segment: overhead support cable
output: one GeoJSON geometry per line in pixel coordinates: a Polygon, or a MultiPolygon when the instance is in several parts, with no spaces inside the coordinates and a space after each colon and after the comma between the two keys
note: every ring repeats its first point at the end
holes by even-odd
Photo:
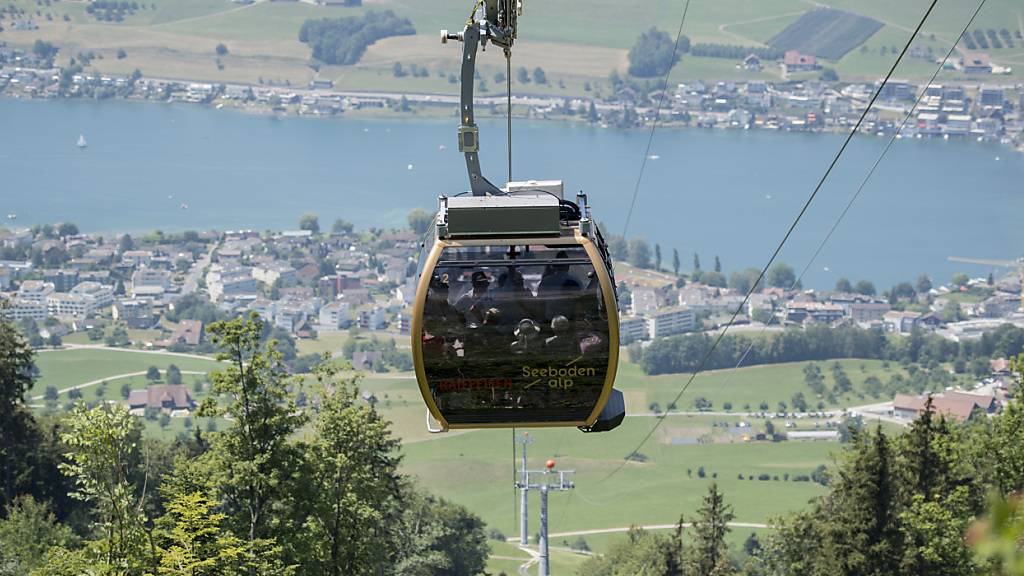
{"type": "MultiPolygon", "coordinates": [[[[867,116],[892,76],[935,7],[938,0],[932,0],[927,9],[880,84],[820,179],[768,260],[723,329],[719,332],[712,345],[703,356],[697,367],[677,394],[670,405],[676,404],[692,384],[694,380],[705,368],[709,360],[730,328],[734,325],[739,313],[747,304],[751,296],[766,276],[768,271],[808,210],[836,166],[855,135],[859,132],[867,116]]],[[[664,421],[668,413],[663,413],[656,418],[655,423],[633,450],[628,453],[615,469],[598,483],[602,483],[616,475],[653,435],[664,421]]]]}

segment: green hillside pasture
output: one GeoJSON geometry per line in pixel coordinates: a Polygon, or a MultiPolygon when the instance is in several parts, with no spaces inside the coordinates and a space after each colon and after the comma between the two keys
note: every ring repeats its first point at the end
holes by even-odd
{"type": "MultiPolygon", "coordinates": [[[[733,411],[743,411],[744,405],[749,404],[754,412],[762,402],[767,402],[771,410],[775,410],[780,401],[789,404],[794,393],[802,392],[812,409],[819,401],[805,384],[803,370],[806,362],[792,363],[767,365],[705,372],[697,376],[678,403],[678,410],[691,410],[695,398],[702,397],[712,402],[712,410],[721,411],[725,402],[731,402],[733,411]]],[[[657,402],[663,410],[687,382],[690,374],[675,374],[652,376],[645,375],[635,363],[621,366],[616,386],[625,393],[628,412],[647,411],[650,402],[657,402]]],[[[826,405],[830,409],[872,403],[884,400],[860,396],[865,379],[873,375],[885,383],[895,374],[907,375],[903,369],[893,362],[885,370],[883,361],[871,360],[847,359],[838,361],[852,382],[854,393],[837,399],[838,405],[826,405]]],[[[817,362],[825,379],[826,388],[833,385],[831,367],[835,360],[817,362]]]]}
{"type": "MultiPolygon", "coordinates": [[[[612,433],[585,435],[574,429],[533,429],[529,433],[537,441],[529,447],[530,468],[540,468],[545,458],[556,457],[560,469],[576,469],[576,489],[570,493],[551,495],[550,532],[622,527],[634,524],[667,524],[676,522],[681,514],[692,516],[714,475],[736,512],[737,521],[764,522],[768,517],[802,508],[808,500],[824,492],[821,486],[808,482],[782,481],[784,474],[809,474],[814,468],[829,461],[829,455],[840,446],[835,443],[763,443],[699,445],[670,445],[653,439],[639,450],[648,460],[628,463],[617,473],[608,478],[654,423],[651,419],[633,417],[612,433]],[[763,473],[780,477],[780,481],[738,480],[741,473],[746,477],[763,473]],[[698,478],[699,467],[704,466],[707,478],[698,478]]],[[[403,468],[434,493],[464,505],[482,516],[487,523],[510,536],[518,531],[512,515],[519,503],[513,489],[511,430],[473,432],[404,445],[403,468]]],[[[537,500],[532,499],[531,535],[536,529],[537,500]]],[[[677,417],[669,417],[664,424],[670,428],[679,425],[677,417]]]]}
{"type": "Polygon", "coordinates": [[[838,60],[850,51],[859,46],[882,28],[883,24],[871,18],[833,9],[819,9],[808,12],[768,41],[769,45],[782,50],[796,50],[832,60],[838,60]]]}
{"type": "MultiPolygon", "coordinates": [[[[47,386],[53,386],[62,389],[92,381],[119,375],[145,371],[150,366],[157,366],[162,372],[170,364],[174,364],[183,371],[212,371],[220,365],[215,361],[169,354],[103,349],[70,349],[42,352],[36,355],[36,364],[41,372],[28,396],[41,395],[47,386]]],[[[186,376],[185,381],[190,381],[186,376]]]]}

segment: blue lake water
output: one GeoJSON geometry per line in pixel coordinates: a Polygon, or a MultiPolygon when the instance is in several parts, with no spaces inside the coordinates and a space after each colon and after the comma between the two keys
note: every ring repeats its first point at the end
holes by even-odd
{"type": "MultiPolygon", "coordinates": [[[[272,118],[192,106],[110,101],[27,101],[0,98],[0,214],[16,213],[17,225],[68,220],[91,232],[294,227],[301,213],[316,212],[325,228],[339,216],[360,226],[397,227],[413,207],[434,208],[437,195],[466,190],[465,167],[455,141],[455,120],[415,119],[392,120],[272,118]],[[87,137],[89,148],[80,151],[74,145],[80,133],[87,137]]],[[[881,289],[926,272],[945,282],[956,270],[985,275],[987,269],[946,262],[949,255],[1012,259],[1024,253],[1024,156],[1000,146],[970,142],[904,140],[898,141],[805,278],[808,286],[831,287],[839,276],[870,279],[881,289]]],[[[725,271],[764,264],[842,142],[842,135],[699,130],[658,130],[651,153],[661,157],[648,163],[629,233],[661,244],[666,265],[676,247],[687,270],[697,251],[706,270],[719,255],[725,271]]],[[[608,233],[621,233],[648,136],[647,130],[622,131],[550,122],[534,122],[515,125],[515,179],[563,179],[568,193],[584,189],[608,233]]],[[[883,138],[856,138],[779,258],[800,270],[884,147],[883,138]]],[[[506,178],[504,122],[484,122],[481,127],[485,173],[496,184],[506,178]]]]}

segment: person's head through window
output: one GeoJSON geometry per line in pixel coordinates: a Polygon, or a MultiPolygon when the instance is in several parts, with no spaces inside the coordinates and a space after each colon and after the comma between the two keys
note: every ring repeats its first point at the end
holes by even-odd
{"type": "Polygon", "coordinates": [[[485,272],[479,270],[472,273],[471,280],[473,295],[479,297],[486,294],[489,287],[489,278],[485,272]]]}

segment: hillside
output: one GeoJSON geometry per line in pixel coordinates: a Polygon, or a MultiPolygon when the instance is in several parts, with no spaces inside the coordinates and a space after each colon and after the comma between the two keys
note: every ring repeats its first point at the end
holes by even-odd
{"type": "MultiPolygon", "coordinates": [[[[299,41],[299,30],[308,19],[356,16],[386,8],[411,21],[417,34],[388,38],[371,45],[356,65],[319,66],[319,78],[332,80],[337,89],[456,93],[451,74],[457,73],[458,49],[438,43],[437,30],[459,27],[470,4],[464,0],[440,0],[426,4],[413,0],[367,1],[363,7],[329,7],[300,2],[259,1],[242,5],[222,0],[153,0],[126,11],[87,10],[87,3],[58,0],[38,5],[32,0],[10,0],[1,25],[0,42],[27,49],[39,38],[59,46],[58,64],[76,55],[94,53],[91,69],[105,73],[127,74],[138,68],[145,76],[214,82],[305,86],[318,72],[310,65],[311,47],[299,41]],[[395,63],[426,68],[428,75],[395,77],[395,63]],[[30,20],[37,29],[15,30],[13,20],[30,20]]],[[[544,67],[549,82],[516,86],[518,91],[545,94],[585,94],[588,83],[592,93],[600,93],[611,70],[626,70],[626,52],[640,33],[653,25],[672,31],[679,16],[676,3],[619,2],[575,0],[553,4],[527,3],[513,65],[527,68],[544,67]]],[[[814,5],[796,0],[768,0],[756,3],[727,0],[693,5],[683,31],[693,42],[759,47],[802,18],[814,18],[814,5]]],[[[889,47],[900,44],[925,8],[925,2],[892,3],[833,0],[824,4],[879,21],[885,25],[861,44],[866,32],[858,25],[833,48],[831,42],[815,41],[823,56],[840,58],[833,65],[843,78],[874,78],[891,60],[889,47]]],[[[684,58],[672,79],[770,79],[778,76],[772,66],[758,72],[738,69],[733,58],[684,58]]],[[[921,46],[944,51],[970,12],[963,4],[942,4],[925,26],[921,46]]],[[[1019,7],[1010,0],[992,0],[974,23],[980,29],[1020,28],[1019,7]]],[[[495,75],[504,68],[501,58],[492,54],[481,58],[481,76],[489,90],[496,90],[495,75]]],[[[1024,56],[1007,45],[989,50],[994,60],[1003,65],[1023,67],[1024,56]]],[[[915,61],[906,63],[903,77],[923,76],[929,67],[915,61]]]]}

